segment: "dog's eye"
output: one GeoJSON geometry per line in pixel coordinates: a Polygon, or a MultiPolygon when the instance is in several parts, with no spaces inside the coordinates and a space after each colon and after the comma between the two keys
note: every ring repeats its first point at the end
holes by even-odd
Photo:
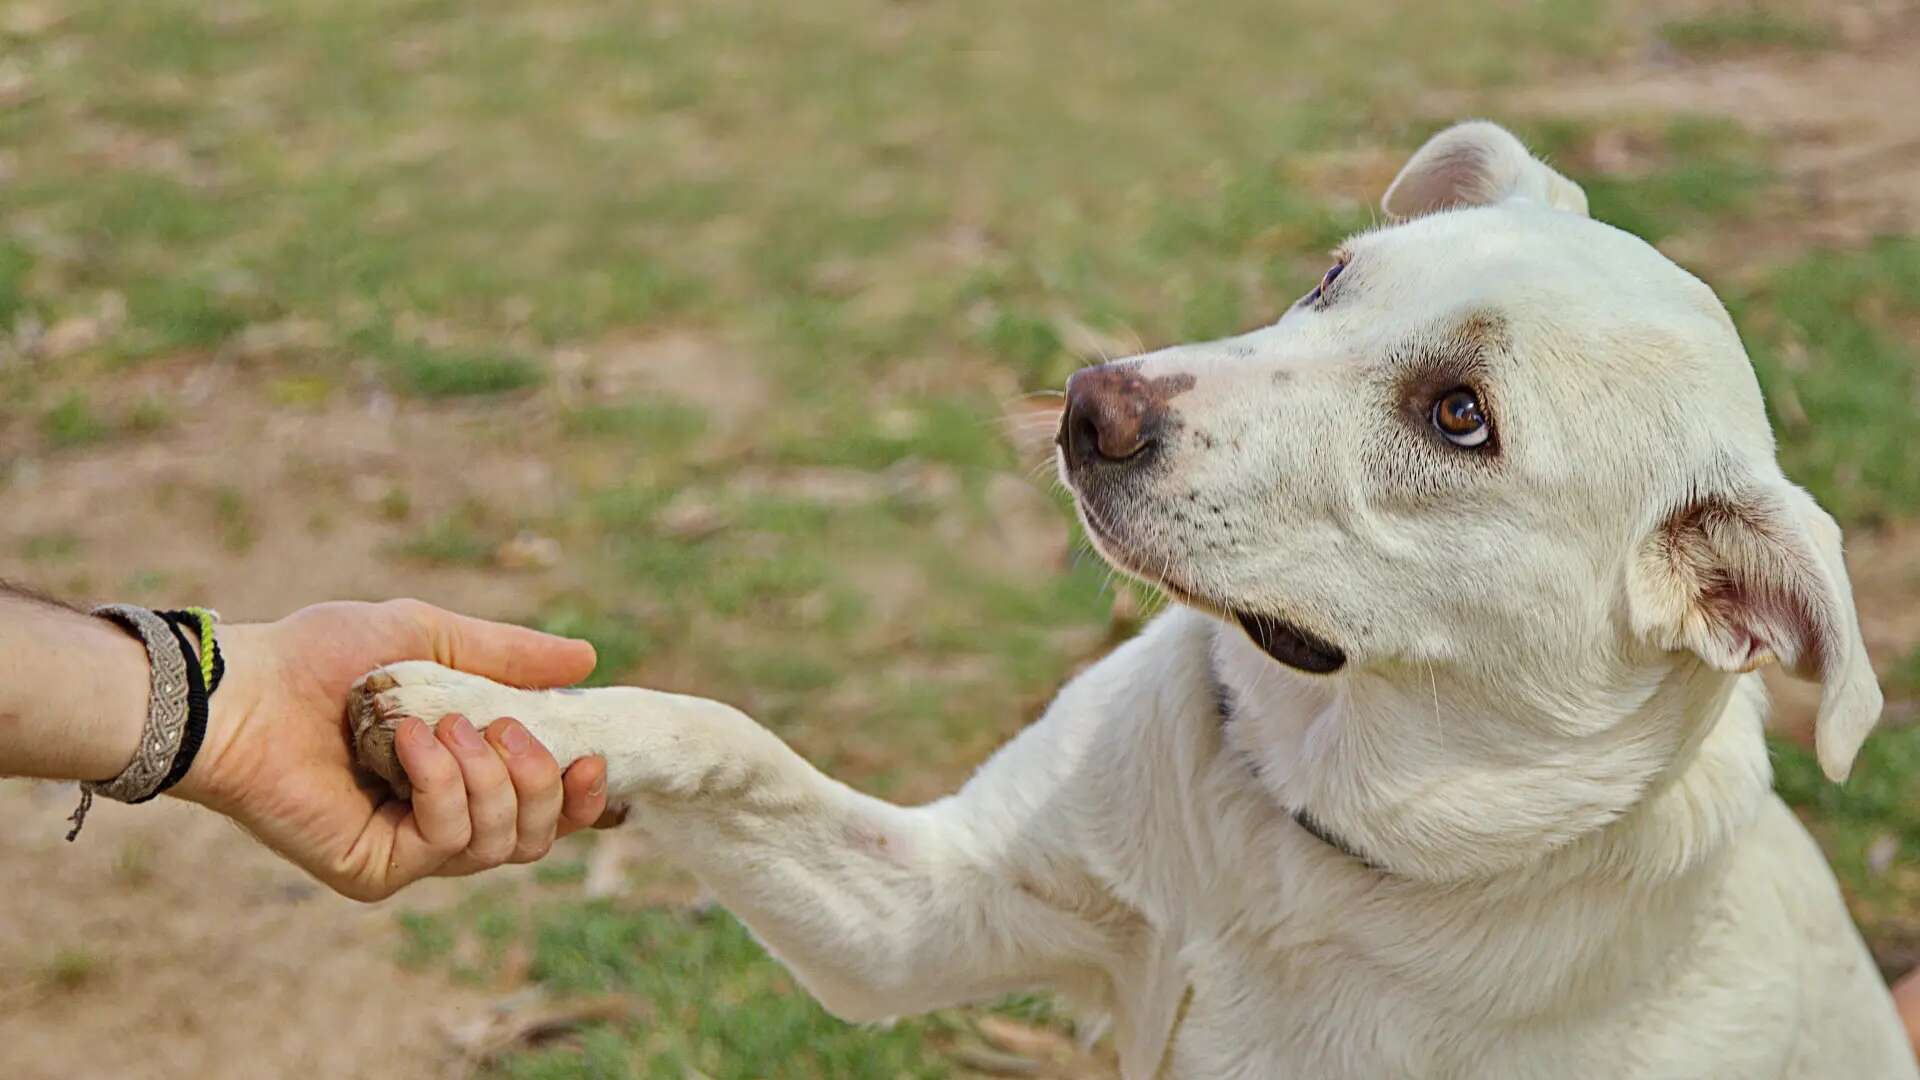
{"type": "Polygon", "coordinates": [[[1430,414],[1434,427],[1449,441],[1464,448],[1473,448],[1485,445],[1490,437],[1491,427],[1476,393],[1469,388],[1461,387],[1449,391],[1435,400],[1430,414]]]}
{"type": "Polygon", "coordinates": [[[1340,275],[1347,264],[1346,258],[1342,258],[1327,270],[1320,281],[1306,299],[1306,303],[1315,303],[1321,300],[1326,292],[1340,275]]]}

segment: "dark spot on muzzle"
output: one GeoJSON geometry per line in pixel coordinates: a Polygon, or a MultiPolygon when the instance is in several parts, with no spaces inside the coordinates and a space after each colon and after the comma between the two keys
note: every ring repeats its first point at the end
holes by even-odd
{"type": "Polygon", "coordinates": [[[1283,664],[1311,673],[1324,674],[1339,670],[1346,662],[1346,656],[1340,648],[1299,627],[1273,616],[1236,612],[1236,619],[1256,644],[1269,655],[1283,664]]]}

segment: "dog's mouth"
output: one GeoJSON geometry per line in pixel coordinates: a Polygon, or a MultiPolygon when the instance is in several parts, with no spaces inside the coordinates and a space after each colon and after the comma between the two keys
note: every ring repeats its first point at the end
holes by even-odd
{"type": "Polygon", "coordinates": [[[1340,647],[1278,616],[1249,612],[1201,596],[1163,570],[1151,574],[1130,559],[1128,546],[1116,537],[1083,498],[1077,501],[1083,521],[1097,550],[1116,568],[1160,588],[1177,600],[1222,619],[1237,623],[1264,652],[1281,663],[1312,674],[1328,674],[1344,666],[1348,657],[1340,647]]]}
{"type": "Polygon", "coordinates": [[[1233,617],[1254,642],[1270,656],[1282,663],[1314,674],[1326,674],[1337,670],[1346,664],[1346,654],[1337,646],[1293,624],[1274,616],[1235,611],[1233,617]]]}

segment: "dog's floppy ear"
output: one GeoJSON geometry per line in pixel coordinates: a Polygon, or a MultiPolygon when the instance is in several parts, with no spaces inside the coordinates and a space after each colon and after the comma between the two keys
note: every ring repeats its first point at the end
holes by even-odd
{"type": "Polygon", "coordinates": [[[1381,200],[1383,209],[1394,218],[1409,218],[1448,209],[1495,204],[1514,198],[1524,198],[1585,216],[1588,212],[1584,190],[1534,157],[1512,133],[1489,121],[1472,121],[1453,126],[1432,137],[1403,168],[1381,200]]]}
{"type": "Polygon", "coordinates": [[[1664,648],[1689,650],[1720,671],[1750,671],[1776,660],[1789,672],[1823,685],[1816,726],[1816,755],[1830,780],[1845,780],[1857,752],[1880,715],[1883,700],[1861,636],[1836,524],[1803,490],[1781,478],[1741,484],[1727,492],[1696,496],[1664,518],[1639,554],[1631,598],[1634,629],[1664,648]]]}

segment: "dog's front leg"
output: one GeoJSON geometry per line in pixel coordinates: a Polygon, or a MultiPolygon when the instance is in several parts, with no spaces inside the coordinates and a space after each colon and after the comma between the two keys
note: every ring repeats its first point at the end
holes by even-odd
{"type": "Polygon", "coordinates": [[[818,772],[777,738],[737,710],[709,700],[634,688],[539,692],[518,690],[430,663],[408,662],[381,669],[364,678],[351,708],[361,760],[403,789],[404,777],[391,753],[391,730],[408,715],[432,722],[455,712],[477,721],[515,716],[564,764],[594,753],[607,758],[610,797],[632,804],[635,822],[714,891],[831,1011],[850,1019],[876,1019],[916,1012],[1050,982],[1077,981],[1096,965],[1106,944],[1094,924],[1055,899],[1016,863],[1018,846],[1011,835],[982,836],[982,822],[960,798],[910,810],[859,794],[818,772]]]}

